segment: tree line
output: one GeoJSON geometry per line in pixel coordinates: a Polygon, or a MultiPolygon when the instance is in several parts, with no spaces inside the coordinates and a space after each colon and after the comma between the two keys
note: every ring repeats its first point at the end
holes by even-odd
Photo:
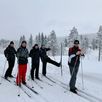
{"type": "MultiPolygon", "coordinates": [[[[60,45],[62,42],[63,48],[63,54],[68,54],[64,52],[68,52],[65,50],[69,50],[67,48],[72,46],[74,40],[77,39],[80,41],[80,47],[86,49],[84,50],[88,50],[89,48],[94,50],[98,49],[99,51],[99,59],[98,57],[99,61],[101,59],[102,51],[102,26],[100,26],[99,29],[96,34],[97,36],[93,38],[90,42],[90,38],[88,36],[80,35],[78,32],[77,28],[75,27],[74,27],[71,29],[69,34],[66,34],[66,37],[61,38],[62,40],[60,41],[56,35],[56,32],[53,30],[51,31],[49,35],[48,34],[44,34],[42,31],[42,33],[38,33],[35,37],[34,39],[33,36],[35,35],[31,34],[30,35],[30,36],[28,40],[26,40],[26,36],[24,35],[22,35],[18,41],[15,41],[16,48],[17,47],[19,47],[22,41],[25,40],[28,42],[28,49],[30,50],[35,43],[39,44],[39,46],[44,45],[47,47],[50,47],[51,48],[51,52],[50,50],[49,55],[56,56],[54,55],[59,55],[60,53],[60,45]]],[[[0,42],[0,46],[1,48],[5,48],[8,44],[10,42],[9,40],[1,39],[0,42]]]]}

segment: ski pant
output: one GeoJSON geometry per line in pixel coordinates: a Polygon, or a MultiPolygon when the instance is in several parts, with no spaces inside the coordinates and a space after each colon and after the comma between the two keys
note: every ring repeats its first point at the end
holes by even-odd
{"type": "Polygon", "coordinates": [[[13,68],[15,63],[15,59],[13,60],[8,60],[8,68],[5,74],[5,78],[11,76],[13,68]]]}
{"type": "Polygon", "coordinates": [[[54,65],[59,67],[61,65],[59,63],[49,58],[48,57],[46,61],[42,61],[43,64],[42,73],[45,77],[46,75],[46,69],[47,63],[50,63],[54,65]]]}
{"type": "Polygon", "coordinates": [[[31,73],[30,71],[31,77],[31,79],[34,79],[34,71],[35,73],[35,77],[38,78],[39,78],[39,63],[37,64],[32,64],[31,73]]]}
{"type": "Polygon", "coordinates": [[[70,87],[70,89],[75,89],[76,79],[79,67],[79,65],[74,67],[70,66],[69,65],[70,73],[71,77],[69,85],[70,87]]]}
{"type": "Polygon", "coordinates": [[[27,64],[19,64],[18,67],[18,73],[16,79],[16,84],[18,85],[22,83],[20,82],[25,82],[26,80],[26,76],[27,68],[27,64]]]}

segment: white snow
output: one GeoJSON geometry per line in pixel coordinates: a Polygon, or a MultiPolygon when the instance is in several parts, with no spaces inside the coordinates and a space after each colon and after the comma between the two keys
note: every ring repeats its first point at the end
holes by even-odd
{"type": "MultiPolygon", "coordinates": [[[[32,95],[32,98],[30,98],[21,90],[20,89],[21,96],[19,97],[17,96],[19,91],[19,88],[3,79],[0,77],[0,82],[2,83],[0,86],[0,102],[102,102],[102,76],[102,70],[101,65],[102,67],[102,62],[98,62],[98,57],[97,59],[98,53],[97,51],[89,51],[91,52],[84,57],[86,58],[82,58],[79,71],[77,78],[77,82],[76,85],[80,90],[84,91],[87,95],[80,93],[86,97],[86,99],[82,97],[76,95],[66,90],[68,88],[70,77],[69,69],[67,64],[68,60],[68,58],[67,56],[63,56],[63,76],[61,76],[61,72],[60,68],[57,67],[50,64],[47,65],[47,76],[51,79],[57,83],[54,83],[47,79],[41,75],[42,70],[42,66],[40,63],[40,79],[44,81],[42,82],[35,79],[35,82],[30,81],[32,80],[27,80],[27,82],[31,87],[34,86],[34,90],[35,90],[40,93],[40,95],[36,95],[27,89],[27,92],[32,95]],[[83,87],[82,80],[82,69],[83,67],[84,81],[84,85],[83,87]],[[42,87],[43,87],[43,89],[39,88],[42,87]],[[39,83],[39,87],[38,85],[39,83]],[[64,89],[65,87],[66,89],[64,89]],[[48,85],[49,84],[51,85],[48,85]],[[52,85],[54,86],[51,86],[52,85]]],[[[7,67],[7,63],[6,62],[6,67],[4,66],[5,64],[5,59],[4,55],[0,55],[0,76],[2,76],[3,76],[5,71],[7,67]]],[[[12,74],[16,76],[17,72],[17,63],[16,61],[15,66],[12,74]]],[[[27,79],[29,79],[30,67],[30,58],[29,61],[27,75],[27,79]]],[[[59,62],[60,61],[60,57],[52,57],[52,59],[54,59],[59,62]]]]}

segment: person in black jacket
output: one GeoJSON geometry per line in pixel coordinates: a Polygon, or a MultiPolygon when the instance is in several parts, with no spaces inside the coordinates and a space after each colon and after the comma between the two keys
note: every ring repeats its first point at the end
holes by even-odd
{"type": "Polygon", "coordinates": [[[18,72],[16,80],[16,84],[20,86],[22,84],[20,83],[26,84],[26,78],[27,66],[29,54],[27,47],[26,49],[27,43],[26,41],[22,41],[20,48],[18,48],[17,52],[18,66],[18,72]]]}
{"type": "Polygon", "coordinates": [[[15,62],[15,57],[16,51],[14,47],[14,43],[15,42],[11,41],[7,48],[4,50],[4,54],[7,59],[8,63],[8,68],[6,72],[4,77],[5,77],[6,80],[8,77],[14,77],[12,76],[12,72],[15,62]]]}
{"type": "Polygon", "coordinates": [[[43,44],[40,49],[40,55],[43,66],[42,70],[42,74],[45,76],[46,76],[46,68],[47,62],[57,66],[60,67],[61,63],[56,63],[58,62],[54,61],[47,56],[47,51],[52,50],[50,48],[46,48],[43,44]]]}
{"type": "Polygon", "coordinates": [[[34,80],[34,72],[35,70],[35,75],[36,79],[39,79],[39,67],[40,57],[40,53],[38,44],[35,44],[33,48],[31,50],[29,56],[31,57],[32,61],[32,66],[30,76],[31,74],[31,79],[34,80]]]}

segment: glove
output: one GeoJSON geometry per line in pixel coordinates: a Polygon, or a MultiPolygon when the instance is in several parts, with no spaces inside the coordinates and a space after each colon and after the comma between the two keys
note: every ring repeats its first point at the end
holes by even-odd
{"type": "Polygon", "coordinates": [[[79,51],[75,54],[77,55],[81,55],[81,51],[79,51]]]}

